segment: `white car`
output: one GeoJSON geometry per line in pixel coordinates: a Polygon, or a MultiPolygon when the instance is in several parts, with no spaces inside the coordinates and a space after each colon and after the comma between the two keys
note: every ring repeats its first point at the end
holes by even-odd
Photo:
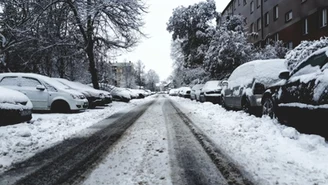
{"type": "Polygon", "coordinates": [[[70,88],[59,82],[49,77],[37,74],[31,73],[0,73],[0,86],[19,91],[25,94],[31,101],[33,105],[33,110],[42,111],[62,112],[66,112],[84,110],[88,107],[88,102],[83,94],[70,88]]]}
{"type": "Polygon", "coordinates": [[[0,87],[0,125],[4,125],[26,121],[27,121],[31,120],[32,116],[32,110],[33,106],[31,102],[27,96],[20,92],[10,89],[2,87],[0,87]]]}

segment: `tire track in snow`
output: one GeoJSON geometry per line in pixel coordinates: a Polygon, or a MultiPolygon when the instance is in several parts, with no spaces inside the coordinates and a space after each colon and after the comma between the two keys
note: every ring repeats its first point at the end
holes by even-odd
{"type": "Polygon", "coordinates": [[[174,147],[176,157],[175,160],[177,160],[179,164],[175,166],[178,175],[179,173],[184,178],[173,178],[180,184],[218,184],[241,185],[250,185],[254,184],[247,178],[243,176],[247,174],[239,170],[237,166],[235,165],[217,149],[213,143],[192,122],[172,101],[167,100],[166,111],[171,111],[171,117],[176,113],[176,120],[172,127],[168,129],[171,133],[171,141],[176,140],[170,144],[174,147]],[[216,167],[211,170],[207,167],[201,167],[201,165],[205,160],[196,155],[195,152],[202,152],[206,154],[205,158],[209,157],[210,162],[216,167]],[[200,147],[196,145],[201,145],[201,149],[197,149],[198,151],[194,149],[200,147]],[[217,178],[214,177],[217,172],[217,178]]]}
{"type": "MultiPolygon", "coordinates": [[[[83,178],[82,174],[89,170],[92,165],[100,160],[106,153],[109,147],[119,139],[125,131],[127,129],[153,104],[155,100],[152,100],[151,102],[144,104],[121,116],[112,123],[87,138],[83,138],[80,143],[63,154],[57,157],[52,161],[47,163],[37,170],[14,182],[15,185],[46,185],[73,184],[84,179],[83,178]]],[[[3,177],[7,177],[5,173],[3,177]]],[[[47,156],[43,157],[47,159],[47,156]]]]}

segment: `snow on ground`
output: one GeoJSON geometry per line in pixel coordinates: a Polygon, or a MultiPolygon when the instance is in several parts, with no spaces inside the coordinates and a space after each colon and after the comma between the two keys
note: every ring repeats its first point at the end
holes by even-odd
{"type": "Polygon", "coordinates": [[[83,185],[108,184],[120,184],[124,185],[141,184],[152,184],[171,185],[169,156],[166,126],[161,104],[162,106],[164,102],[162,98],[154,104],[160,104],[160,106],[156,105],[152,105],[124,134],[120,140],[115,145],[111,147],[107,156],[89,176],[83,185]]]}
{"type": "Polygon", "coordinates": [[[127,111],[153,98],[151,97],[144,98],[146,99],[131,100],[130,103],[116,102],[115,101],[107,106],[103,107],[98,107],[95,109],[88,109],[84,112],[71,114],[55,114],[51,113],[43,114],[39,114],[33,113],[33,117],[30,123],[23,123],[0,127],[0,173],[6,170],[14,163],[22,161],[32,156],[36,153],[48,148],[66,139],[71,137],[75,134],[77,134],[84,129],[102,120],[119,111],[127,111]]]}
{"type": "Polygon", "coordinates": [[[316,135],[301,134],[293,128],[282,125],[275,120],[267,118],[258,118],[254,116],[250,116],[243,112],[227,111],[219,105],[215,105],[207,102],[201,103],[178,97],[170,97],[193,121],[202,131],[212,139],[219,148],[234,161],[241,166],[261,185],[287,184],[292,185],[309,184],[324,185],[328,185],[328,170],[327,166],[328,156],[328,144],[323,137],[316,135]]]}

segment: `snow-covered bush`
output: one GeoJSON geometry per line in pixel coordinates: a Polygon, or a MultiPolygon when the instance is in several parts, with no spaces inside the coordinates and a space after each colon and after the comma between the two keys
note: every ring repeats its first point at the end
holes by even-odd
{"type": "Polygon", "coordinates": [[[285,57],[286,59],[288,69],[291,71],[301,62],[305,59],[311,54],[317,50],[328,46],[328,37],[323,37],[319,40],[309,41],[303,41],[296,47],[288,52],[287,53],[285,57]]]}
{"type": "Polygon", "coordinates": [[[253,54],[255,54],[254,59],[255,60],[275,59],[283,59],[288,51],[289,50],[285,47],[283,42],[279,40],[280,41],[273,41],[267,44],[264,48],[258,49],[258,51],[253,54]]]}
{"type": "Polygon", "coordinates": [[[248,33],[245,31],[243,17],[239,16],[231,16],[227,21],[217,28],[216,32],[211,41],[205,57],[204,64],[205,70],[211,74],[211,78],[215,78],[220,79],[225,77],[231,72],[238,66],[243,63],[247,62],[251,60],[254,52],[252,44],[248,42],[248,33]]]}

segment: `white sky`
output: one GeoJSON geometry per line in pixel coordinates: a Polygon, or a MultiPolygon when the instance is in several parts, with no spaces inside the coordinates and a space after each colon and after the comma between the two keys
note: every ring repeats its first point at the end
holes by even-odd
{"type": "MultiPolygon", "coordinates": [[[[142,39],[142,42],[131,52],[127,53],[123,53],[117,60],[118,62],[122,62],[126,59],[127,61],[136,62],[140,60],[144,63],[146,67],[146,72],[150,69],[155,70],[160,77],[161,80],[166,80],[172,72],[172,61],[170,55],[171,38],[171,34],[166,30],[166,24],[172,14],[172,10],[181,5],[186,6],[202,1],[200,0],[167,0],[163,1],[155,0],[147,0],[146,2],[149,7],[148,13],[145,17],[145,25],[144,32],[149,36],[148,40],[147,38],[142,39]]],[[[225,7],[226,7],[230,0],[216,0],[217,11],[222,12],[225,7]]]]}
{"type": "MultiPolygon", "coordinates": [[[[328,185],[328,170],[327,166],[328,156],[328,144],[322,136],[298,133],[294,128],[285,126],[267,117],[259,118],[247,114],[241,111],[228,111],[220,106],[208,102],[201,103],[178,97],[169,97],[218,148],[239,166],[243,168],[258,184],[265,185],[285,184],[292,185],[311,185],[315,184],[322,185],[328,185]]],[[[141,184],[171,184],[170,157],[168,150],[169,142],[167,138],[170,131],[166,124],[169,114],[162,110],[166,99],[160,96],[153,105],[129,128],[118,142],[112,146],[108,155],[87,179],[84,185],[93,184],[113,185],[118,184],[141,184]]],[[[104,123],[98,122],[117,112],[125,113],[137,106],[155,99],[151,96],[144,99],[133,100],[129,103],[114,102],[103,109],[87,109],[84,113],[74,114],[33,114],[33,124],[24,123],[0,127],[0,173],[11,167],[12,163],[21,161],[68,138],[81,137],[95,132],[102,128],[98,125],[109,124],[107,119],[104,123]]],[[[11,179],[0,179],[0,184],[7,184],[2,181],[11,179]]]]}

